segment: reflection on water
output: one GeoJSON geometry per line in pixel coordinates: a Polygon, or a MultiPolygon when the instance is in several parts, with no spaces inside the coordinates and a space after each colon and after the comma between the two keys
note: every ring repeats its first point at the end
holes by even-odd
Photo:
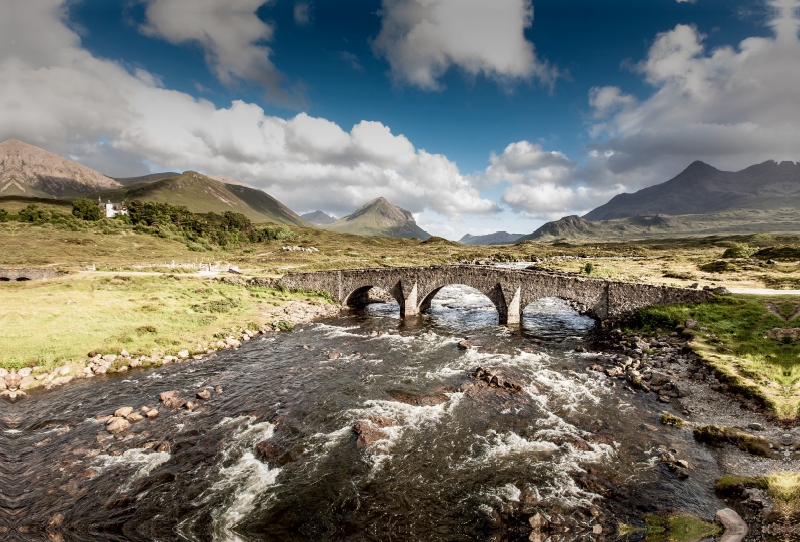
{"type": "MultiPolygon", "coordinates": [[[[532,507],[567,509],[608,498],[579,480],[590,470],[665,506],[709,513],[717,504],[700,475],[678,485],[660,475],[651,460],[657,453],[655,436],[641,425],[643,419],[657,416],[653,406],[625,396],[602,374],[585,371],[585,355],[573,353],[576,346],[590,346],[593,321],[575,313],[559,300],[543,300],[528,307],[517,330],[497,325],[497,314],[488,298],[467,287],[447,287],[438,292],[429,313],[413,321],[401,322],[396,303],[373,304],[364,312],[308,326],[291,333],[262,338],[213,359],[78,383],[53,392],[36,394],[12,407],[2,402],[5,430],[0,437],[0,524],[9,540],[29,540],[49,523],[64,540],[411,540],[485,540],[503,529],[495,517],[532,507]],[[121,406],[155,406],[159,392],[179,388],[188,398],[203,386],[221,386],[224,391],[208,401],[206,412],[163,411],[157,419],[138,422],[124,439],[106,439],[96,415],[109,413],[121,406]],[[525,383],[524,393],[513,394],[469,386],[468,374],[478,366],[497,367],[525,383]],[[353,425],[361,419],[378,425],[367,446],[357,447],[353,425]],[[170,451],[153,452],[145,442],[168,442],[170,451]],[[480,346],[462,351],[456,344],[467,336],[480,346]],[[261,459],[257,444],[269,442],[269,464],[261,459]]],[[[702,468],[709,459],[698,455],[694,460],[702,468]]]]}

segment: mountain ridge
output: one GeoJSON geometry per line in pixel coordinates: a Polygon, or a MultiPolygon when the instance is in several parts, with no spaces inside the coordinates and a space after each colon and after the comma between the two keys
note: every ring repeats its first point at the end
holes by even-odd
{"type": "Polygon", "coordinates": [[[432,236],[418,226],[411,213],[401,208],[381,196],[368,202],[351,214],[341,218],[332,223],[318,227],[342,233],[348,233],[365,236],[381,236],[405,238],[418,238],[425,241],[432,236]]]}

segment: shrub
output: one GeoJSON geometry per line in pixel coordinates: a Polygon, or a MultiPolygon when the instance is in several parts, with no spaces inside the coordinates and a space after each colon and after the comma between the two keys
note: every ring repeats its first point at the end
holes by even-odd
{"type": "Polygon", "coordinates": [[[726,259],[747,258],[751,256],[754,252],[751,248],[744,245],[738,244],[734,244],[723,253],[722,258],[726,259]]]}
{"type": "Polygon", "coordinates": [[[0,222],[5,222],[9,220],[10,220],[10,216],[8,212],[4,209],[0,209],[0,222]]]}
{"type": "Polygon", "coordinates": [[[87,198],[80,198],[73,201],[72,206],[72,215],[79,219],[89,221],[98,221],[102,216],[100,206],[92,200],[87,198]]]}
{"type": "Polygon", "coordinates": [[[592,262],[587,262],[584,267],[583,270],[585,274],[590,275],[591,275],[594,270],[594,266],[592,262]]]}
{"type": "Polygon", "coordinates": [[[677,326],[682,322],[681,317],[668,307],[652,306],[637,311],[634,318],[634,322],[636,326],[647,330],[659,328],[670,329],[677,326]]]}
{"type": "Polygon", "coordinates": [[[291,321],[281,320],[274,324],[275,329],[279,330],[280,331],[292,331],[294,327],[294,325],[291,321]]]}

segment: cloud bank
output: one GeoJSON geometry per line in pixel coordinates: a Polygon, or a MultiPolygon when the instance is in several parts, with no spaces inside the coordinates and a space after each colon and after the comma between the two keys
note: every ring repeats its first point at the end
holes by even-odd
{"type": "MultiPolygon", "coordinates": [[[[374,197],[384,196],[415,213],[427,209],[452,218],[464,213],[492,213],[498,209],[494,202],[484,199],[448,158],[416,148],[404,135],[396,135],[380,122],[362,121],[347,131],[332,122],[301,113],[289,120],[267,115],[260,106],[235,100],[228,108],[217,108],[211,102],[163,87],[157,78],[142,69],[130,71],[119,63],[96,57],[81,47],[79,36],[66,26],[62,6],[58,0],[40,0],[18,4],[16,23],[6,22],[2,35],[13,36],[14,43],[2,41],[0,78],[10,83],[0,87],[0,106],[8,113],[0,116],[0,140],[15,137],[67,156],[80,157],[85,165],[109,165],[109,154],[120,164],[128,164],[144,158],[153,170],[193,169],[230,177],[264,189],[297,210],[320,208],[343,214],[374,197]]],[[[222,39],[208,37],[221,76],[247,76],[255,62],[266,58],[248,48],[259,27],[254,27],[251,36],[220,46],[222,39]],[[231,63],[225,61],[227,53],[241,48],[254,54],[231,63]]],[[[186,34],[154,21],[163,21],[163,13],[155,11],[148,19],[160,33],[178,41],[200,35],[200,29],[186,34]]],[[[149,9],[174,8],[174,3],[151,2],[149,9]]],[[[197,29],[209,22],[202,13],[197,29]]],[[[107,174],[120,175],[120,170],[104,169],[107,174]]]]}
{"type": "Polygon", "coordinates": [[[488,2],[481,0],[383,0],[381,9],[382,27],[373,44],[374,52],[388,60],[393,78],[398,82],[411,84],[425,90],[442,90],[440,78],[452,66],[457,66],[471,76],[483,75],[507,83],[517,80],[536,79],[551,87],[558,75],[558,71],[536,57],[533,44],[525,38],[524,31],[531,26],[533,19],[533,8],[530,0],[495,0],[488,2]]]}

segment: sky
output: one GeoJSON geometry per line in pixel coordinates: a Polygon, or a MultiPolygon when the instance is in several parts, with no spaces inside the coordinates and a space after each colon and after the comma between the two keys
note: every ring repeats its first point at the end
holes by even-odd
{"type": "Polygon", "coordinates": [[[696,159],[728,171],[769,160],[800,160],[800,39],[800,0],[337,0],[5,0],[0,26],[0,139],[17,138],[116,177],[189,170],[226,177],[265,190],[299,213],[320,209],[338,218],[380,195],[408,210],[429,233],[452,239],[498,231],[529,233],[545,222],[572,214],[584,214],[622,192],[630,192],[671,179],[696,159]]]}

